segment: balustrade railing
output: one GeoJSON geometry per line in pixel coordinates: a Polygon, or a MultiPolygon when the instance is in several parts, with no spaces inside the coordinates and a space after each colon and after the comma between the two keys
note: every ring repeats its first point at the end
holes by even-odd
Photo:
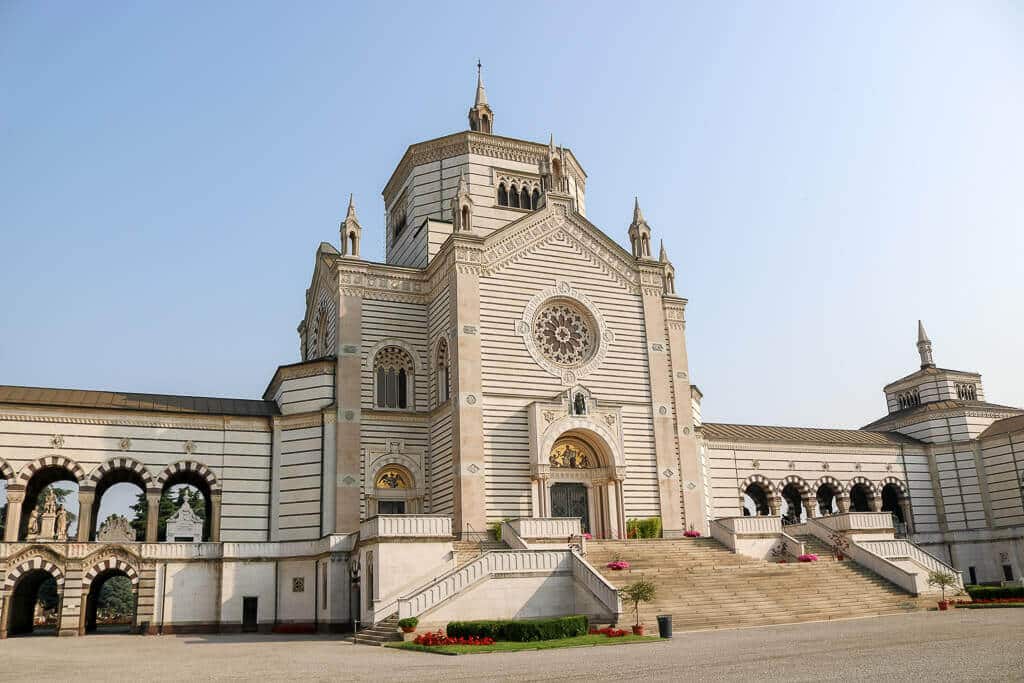
{"type": "Polygon", "coordinates": [[[431,515],[377,515],[362,522],[360,526],[360,538],[364,540],[374,538],[452,538],[452,521],[450,517],[431,515]]]}
{"type": "Polygon", "coordinates": [[[575,537],[582,535],[581,524],[579,518],[516,518],[508,522],[515,530],[518,535],[525,540],[542,538],[546,539],[575,537]]]}

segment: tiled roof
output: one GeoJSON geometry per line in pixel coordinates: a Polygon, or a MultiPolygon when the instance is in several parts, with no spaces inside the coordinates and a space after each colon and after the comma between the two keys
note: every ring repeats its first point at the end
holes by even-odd
{"type": "Polygon", "coordinates": [[[704,422],[701,429],[703,435],[707,440],[726,441],[789,442],[846,445],[872,445],[885,446],[921,443],[916,440],[894,432],[876,432],[860,430],[770,426],[714,423],[704,422]]]}
{"type": "Polygon", "coordinates": [[[1022,409],[979,401],[970,401],[946,399],[948,400],[933,401],[894,412],[880,418],[863,427],[868,430],[895,420],[901,420],[908,417],[935,412],[960,409],[965,410],[982,410],[1012,412],[1024,412],[1022,409]]]}
{"type": "Polygon", "coordinates": [[[130,410],[192,414],[221,415],[258,417],[275,415],[279,411],[273,401],[224,398],[167,395],[12,386],[0,385],[0,404],[12,404],[102,409],[130,410]]]}
{"type": "Polygon", "coordinates": [[[1024,414],[1016,416],[1000,419],[990,425],[986,430],[981,433],[979,438],[983,439],[989,437],[996,436],[1013,432],[1024,430],[1024,414]]]}

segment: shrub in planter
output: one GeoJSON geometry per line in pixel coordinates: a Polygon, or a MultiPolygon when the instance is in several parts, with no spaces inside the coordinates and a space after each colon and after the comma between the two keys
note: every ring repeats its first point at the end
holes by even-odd
{"type": "Polygon", "coordinates": [[[939,610],[948,610],[949,604],[945,597],[945,590],[956,585],[956,578],[952,573],[946,572],[931,572],[928,577],[928,585],[939,588],[941,592],[941,598],[938,604],[939,610]]]}
{"type": "Polygon", "coordinates": [[[797,558],[799,562],[815,562],[819,560],[818,556],[815,554],[807,553],[801,555],[797,558]]]}
{"type": "Polygon", "coordinates": [[[489,620],[450,622],[447,627],[447,635],[452,638],[476,636],[481,638],[488,637],[497,640],[524,642],[568,638],[587,634],[589,623],[586,616],[570,616],[554,618],[529,620],[489,620]]]}
{"type": "Polygon", "coordinates": [[[415,629],[418,624],[418,618],[414,617],[406,618],[398,620],[398,625],[404,633],[412,633],[415,629]]]}
{"type": "Polygon", "coordinates": [[[639,607],[641,602],[650,602],[654,600],[656,593],[656,588],[654,584],[642,577],[641,579],[619,590],[620,594],[625,601],[632,603],[635,616],[635,621],[633,629],[634,634],[639,635],[643,635],[643,626],[640,622],[639,615],[639,607]]]}
{"type": "Polygon", "coordinates": [[[652,517],[641,519],[631,519],[627,520],[627,537],[641,539],[660,538],[662,534],[662,525],[660,517],[652,517]]]}
{"type": "Polygon", "coordinates": [[[616,560],[611,562],[607,563],[607,568],[614,570],[621,570],[630,569],[630,564],[626,561],[620,560],[616,560]]]}

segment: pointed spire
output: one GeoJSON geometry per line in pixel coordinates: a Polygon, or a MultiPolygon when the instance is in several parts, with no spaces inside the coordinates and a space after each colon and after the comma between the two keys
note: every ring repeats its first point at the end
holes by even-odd
{"type": "Polygon", "coordinates": [[[549,152],[551,156],[554,156],[556,150],[553,135],[551,132],[549,139],[549,152]]]}
{"type": "Polygon", "coordinates": [[[478,76],[475,102],[475,106],[488,105],[486,93],[482,79],[482,65],[479,59],[477,64],[478,72],[478,76]]]}
{"type": "Polygon", "coordinates": [[[489,134],[493,133],[493,122],[494,114],[488,102],[482,78],[482,66],[479,59],[477,63],[478,74],[476,91],[474,104],[470,109],[468,114],[470,126],[470,130],[489,134]]]}
{"type": "Polygon", "coordinates": [[[659,261],[662,263],[669,263],[668,258],[663,239],[660,239],[660,248],[659,261]]]}
{"type": "Polygon", "coordinates": [[[465,179],[465,175],[464,170],[460,170],[460,174],[457,189],[457,194],[460,195],[468,194],[468,184],[465,179]]]}
{"type": "Polygon", "coordinates": [[[351,219],[358,223],[358,219],[356,215],[356,211],[354,203],[354,193],[350,193],[350,197],[349,201],[345,220],[347,221],[351,219]]]}
{"type": "Polygon", "coordinates": [[[921,361],[921,369],[935,368],[932,351],[932,344],[925,331],[922,321],[918,320],[918,337],[917,346],[921,361]]]}
{"type": "Polygon", "coordinates": [[[638,199],[635,195],[635,199],[633,215],[633,223],[637,225],[646,222],[643,216],[639,204],[638,199]]]}

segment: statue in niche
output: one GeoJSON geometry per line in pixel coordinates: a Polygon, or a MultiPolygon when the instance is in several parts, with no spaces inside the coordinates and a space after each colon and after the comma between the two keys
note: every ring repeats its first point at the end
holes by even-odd
{"type": "Polygon", "coordinates": [[[67,512],[62,505],[57,507],[53,533],[54,539],[60,541],[68,539],[67,533],[70,523],[67,518],[67,512]]]}
{"type": "Polygon", "coordinates": [[[43,513],[56,513],[57,504],[56,495],[52,489],[47,489],[44,495],[43,513]]]}
{"type": "Polygon", "coordinates": [[[573,409],[575,415],[586,415],[586,401],[585,397],[581,391],[575,395],[573,409]]]}

